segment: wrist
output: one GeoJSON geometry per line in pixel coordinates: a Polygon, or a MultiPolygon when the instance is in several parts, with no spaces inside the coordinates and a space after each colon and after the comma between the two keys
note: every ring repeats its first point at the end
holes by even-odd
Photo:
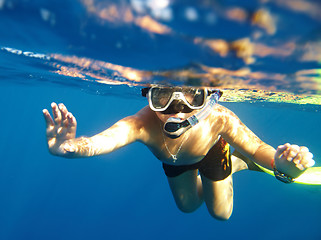
{"type": "Polygon", "coordinates": [[[272,168],[276,179],[284,183],[290,183],[294,182],[294,179],[286,174],[282,172],[281,172],[276,168],[274,159],[272,159],[271,164],[271,166],[272,168]]]}
{"type": "Polygon", "coordinates": [[[275,167],[275,162],[274,157],[271,161],[270,166],[271,164],[271,166],[272,171],[275,167]]]}

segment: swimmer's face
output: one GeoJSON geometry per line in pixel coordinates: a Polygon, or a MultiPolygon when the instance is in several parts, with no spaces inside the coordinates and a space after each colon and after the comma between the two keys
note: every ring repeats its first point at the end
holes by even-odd
{"type": "Polygon", "coordinates": [[[172,88],[162,87],[153,87],[148,90],[149,105],[152,110],[154,110],[161,121],[165,121],[169,118],[172,117],[185,119],[193,115],[205,105],[207,95],[207,91],[202,88],[175,87],[172,88]]]}

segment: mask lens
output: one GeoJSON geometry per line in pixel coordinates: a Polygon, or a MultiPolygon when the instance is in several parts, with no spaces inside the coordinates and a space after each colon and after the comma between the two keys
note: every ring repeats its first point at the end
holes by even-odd
{"type": "Polygon", "coordinates": [[[183,92],[184,95],[186,100],[191,106],[196,107],[200,107],[204,105],[205,101],[205,90],[203,89],[194,89],[190,88],[192,89],[185,89],[183,92]]]}
{"type": "Polygon", "coordinates": [[[150,91],[151,97],[151,101],[154,108],[159,109],[163,108],[166,106],[170,99],[172,95],[173,91],[169,88],[152,88],[150,91]]]}

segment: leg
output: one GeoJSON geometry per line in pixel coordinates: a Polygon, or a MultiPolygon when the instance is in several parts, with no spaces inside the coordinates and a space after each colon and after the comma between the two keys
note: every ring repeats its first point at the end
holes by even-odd
{"type": "Polygon", "coordinates": [[[204,196],[204,200],[208,209],[209,213],[215,218],[219,220],[228,220],[232,214],[233,208],[233,186],[232,175],[230,175],[226,178],[222,180],[218,181],[213,181],[201,174],[204,196]]]}
{"type": "Polygon", "coordinates": [[[203,163],[199,170],[201,174],[203,190],[203,197],[209,212],[212,216],[220,220],[228,220],[232,214],[233,208],[233,187],[232,174],[245,169],[254,170],[258,171],[259,169],[253,162],[236,151],[230,156],[230,149],[228,143],[221,137],[218,142],[214,145],[204,158],[202,161],[203,163]]]}
{"type": "Polygon", "coordinates": [[[197,173],[197,170],[189,170],[179,175],[174,177],[168,177],[168,181],[174,198],[177,206],[182,212],[189,213],[194,211],[201,205],[203,201],[202,192],[202,185],[201,180],[197,173]]]}
{"type": "Polygon", "coordinates": [[[233,193],[232,170],[232,161],[230,155],[230,148],[228,143],[221,137],[218,142],[214,145],[203,159],[202,164],[199,169],[202,181],[203,191],[203,196],[208,210],[211,215],[215,218],[219,220],[228,220],[232,214],[233,206],[233,193]]]}
{"type": "Polygon", "coordinates": [[[248,166],[245,161],[243,161],[241,157],[234,155],[234,152],[231,156],[232,168],[232,173],[234,173],[239,171],[248,169],[248,166]]]}

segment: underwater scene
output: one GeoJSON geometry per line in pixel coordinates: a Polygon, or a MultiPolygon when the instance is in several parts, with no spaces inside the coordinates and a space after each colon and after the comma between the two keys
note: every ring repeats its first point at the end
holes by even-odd
{"type": "MultiPolygon", "coordinates": [[[[226,222],[211,217],[204,203],[193,213],[184,213],[177,208],[161,163],[144,144],[135,142],[109,154],[87,158],[64,158],[51,155],[48,150],[43,109],[50,109],[51,102],[64,103],[77,119],[77,137],[95,135],[105,130],[121,119],[136,113],[149,104],[140,92],[143,88],[156,85],[173,86],[202,86],[221,90],[223,94],[218,103],[234,112],[249,129],[265,142],[274,147],[287,143],[308,147],[314,157],[315,167],[321,167],[321,2],[317,0],[135,0],[58,0],[54,1],[36,0],[0,0],[0,102],[3,107],[0,119],[1,134],[0,141],[0,240],[135,239],[303,239],[320,240],[321,185],[299,184],[286,184],[263,172],[245,170],[233,174],[234,200],[233,214],[226,222]]],[[[317,173],[316,182],[321,182],[321,174],[317,173]]]]}

